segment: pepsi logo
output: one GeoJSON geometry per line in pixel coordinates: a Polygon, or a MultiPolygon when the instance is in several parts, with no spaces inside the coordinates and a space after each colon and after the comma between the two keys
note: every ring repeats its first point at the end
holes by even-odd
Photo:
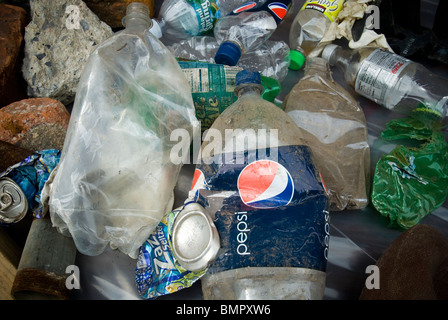
{"type": "Polygon", "coordinates": [[[194,193],[195,193],[200,189],[209,189],[205,179],[205,176],[203,172],[199,169],[195,169],[195,170],[192,183],[191,191],[194,193]]]}
{"type": "Polygon", "coordinates": [[[273,208],[288,205],[292,199],[294,192],[294,185],[293,180],[288,170],[280,164],[274,161],[268,160],[259,160],[247,165],[241,172],[238,178],[237,185],[240,196],[243,202],[250,207],[259,208],[273,208]]]}
{"type": "Polygon", "coordinates": [[[283,3],[279,2],[274,2],[270,4],[269,3],[268,7],[270,11],[274,14],[281,20],[285,17],[288,11],[288,7],[283,3]]]}
{"type": "Polygon", "coordinates": [[[247,3],[242,5],[234,10],[233,9],[233,13],[238,13],[251,9],[257,5],[257,3],[255,2],[249,2],[247,3]]]}

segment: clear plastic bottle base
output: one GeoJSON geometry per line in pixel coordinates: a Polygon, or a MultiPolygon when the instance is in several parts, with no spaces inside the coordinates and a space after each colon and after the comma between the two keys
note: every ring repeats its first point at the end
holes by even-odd
{"type": "Polygon", "coordinates": [[[205,274],[201,280],[203,295],[205,300],[321,300],[324,294],[325,286],[326,272],[304,268],[278,267],[273,268],[265,267],[248,267],[225,271],[215,274],[205,274]]]}

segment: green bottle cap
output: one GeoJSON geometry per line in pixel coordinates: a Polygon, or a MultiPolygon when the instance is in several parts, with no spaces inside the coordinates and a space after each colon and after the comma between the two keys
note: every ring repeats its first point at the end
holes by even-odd
{"type": "Polygon", "coordinates": [[[261,83],[264,87],[264,91],[261,96],[263,99],[272,102],[274,102],[275,99],[279,94],[281,90],[281,86],[278,80],[270,77],[261,76],[261,83]]]}
{"type": "Polygon", "coordinates": [[[293,70],[298,70],[302,67],[304,63],[306,58],[305,57],[301,52],[294,50],[290,50],[290,64],[289,68],[293,70]]]}

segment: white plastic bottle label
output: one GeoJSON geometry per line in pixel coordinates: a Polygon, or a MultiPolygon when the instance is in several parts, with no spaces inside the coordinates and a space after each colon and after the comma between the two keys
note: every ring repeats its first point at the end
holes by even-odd
{"type": "Polygon", "coordinates": [[[331,1],[325,0],[326,1],[320,0],[306,0],[301,10],[309,9],[318,11],[325,15],[332,23],[335,20],[342,8],[345,0],[335,0],[331,1]]]}
{"type": "Polygon", "coordinates": [[[360,94],[382,105],[387,107],[386,99],[388,98],[388,91],[396,85],[400,74],[410,62],[410,60],[382,49],[376,49],[362,62],[357,75],[355,85],[355,91],[360,94]]]}

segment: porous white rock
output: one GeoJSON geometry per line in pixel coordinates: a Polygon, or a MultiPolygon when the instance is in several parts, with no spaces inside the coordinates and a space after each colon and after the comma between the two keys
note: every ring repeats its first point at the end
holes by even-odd
{"type": "Polygon", "coordinates": [[[23,76],[29,86],[27,92],[30,97],[48,97],[56,99],[65,104],[73,103],[82,70],[91,52],[93,52],[96,46],[111,36],[114,32],[107,24],[103,22],[80,0],[73,0],[69,2],[62,0],[48,1],[30,0],[31,21],[25,29],[25,54],[22,69],[23,76]]]}

